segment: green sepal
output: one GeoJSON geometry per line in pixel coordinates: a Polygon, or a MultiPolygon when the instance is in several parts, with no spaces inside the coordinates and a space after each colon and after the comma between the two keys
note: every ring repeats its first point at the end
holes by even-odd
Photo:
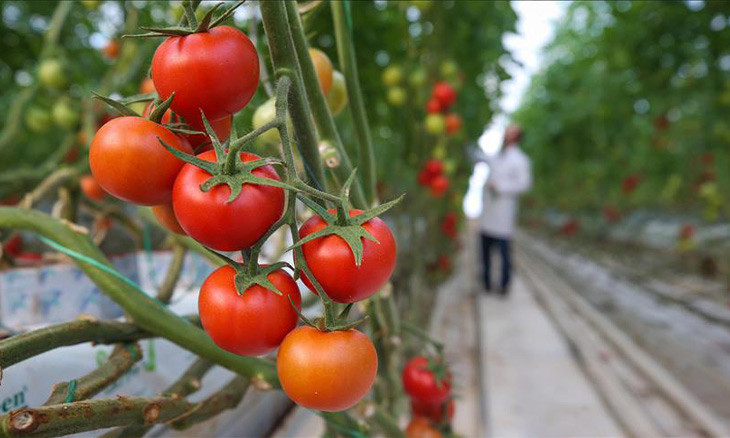
{"type": "Polygon", "coordinates": [[[155,28],[140,26],[140,29],[150,32],[148,34],[134,35],[129,35],[134,37],[147,36],[186,36],[195,33],[194,31],[188,28],[176,26],[172,27],[162,28],[155,28]],[[157,34],[155,35],[149,35],[151,34],[157,34]]]}
{"type": "Polygon", "coordinates": [[[351,217],[349,221],[354,224],[361,225],[373,218],[380,215],[396,205],[401,202],[405,194],[403,194],[397,198],[386,203],[377,206],[373,208],[351,217]]]}
{"type": "Polygon", "coordinates": [[[208,29],[215,27],[223,23],[224,21],[232,16],[236,9],[245,3],[245,0],[241,0],[232,6],[228,9],[211,23],[208,29]]]}
{"type": "Polygon", "coordinates": [[[185,162],[193,165],[213,175],[217,171],[219,166],[218,163],[207,161],[199,158],[195,156],[181,151],[171,147],[164,142],[161,138],[157,137],[159,142],[164,146],[166,150],[185,162]]]}
{"type": "Polygon", "coordinates": [[[138,94],[127,97],[120,100],[120,102],[126,105],[133,103],[142,102],[146,102],[155,100],[158,97],[156,93],[146,93],[142,94],[138,94]]]}
{"type": "Polygon", "coordinates": [[[141,117],[139,114],[130,108],[129,108],[122,103],[113,99],[103,96],[97,93],[92,91],[93,97],[103,102],[118,112],[123,116],[141,117]]]}
{"type": "Polygon", "coordinates": [[[293,301],[290,295],[288,297],[291,305],[301,320],[307,325],[314,328],[318,327],[310,320],[305,316],[303,314],[293,301]]]}
{"type": "Polygon", "coordinates": [[[279,296],[283,296],[283,293],[267,279],[269,274],[279,269],[286,267],[293,269],[287,262],[278,262],[273,264],[260,268],[256,274],[252,276],[247,275],[244,268],[239,268],[234,278],[234,283],[238,294],[243,295],[247,289],[254,285],[259,285],[279,296]]]}
{"type": "Polygon", "coordinates": [[[197,33],[205,32],[209,30],[209,26],[211,22],[214,12],[224,3],[217,3],[208,11],[198,25],[195,31],[197,33]]]}
{"type": "Polygon", "coordinates": [[[201,119],[203,122],[206,132],[210,139],[215,152],[216,158],[219,162],[223,160],[225,155],[225,152],[219,139],[217,135],[212,127],[209,122],[202,109],[200,111],[201,115],[201,119]]]}
{"type": "Polygon", "coordinates": [[[337,317],[338,320],[345,319],[349,314],[351,310],[354,305],[354,303],[348,303],[345,307],[340,313],[337,317]]]}
{"type": "MultiPolygon", "coordinates": [[[[243,163],[237,155],[236,160],[236,171],[230,175],[219,172],[209,172],[213,176],[204,182],[200,187],[202,191],[207,192],[216,186],[226,184],[229,188],[231,193],[227,201],[229,203],[235,200],[241,192],[244,184],[251,184],[271,186],[288,190],[297,190],[293,186],[275,179],[257,176],[252,173],[255,169],[266,165],[279,164],[281,161],[271,158],[263,158],[243,163]]],[[[217,165],[221,167],[225,165],[221,164],[217,165]]]]}
{"type": "Polygon", "coordinates": [[[148,119],[156,123],[160,124],[163,117],[165,113],[170,107],[173,101],[175,95],[174,91],[167,100],[157,105],[153,111],[149,115],[148,119]]]}
{"type": "MultiPolygon", "coordinates": [[[[206,134],[203,132],[182,128],[175,126],[180,124],[178,124],[163,124],[164,127],[169,130],[179,134],[188,135],[195,135],[206,134]]],[[[187,126],[189,125],[185,125],[183,126],[187,126]]]]}
{"type": "Polygon", "coordinates": [[[336,325],[328,329],[328,331],[343,331],[355,328],[356,327],[366,321],[369,317],[369,315],[365,315],[364,317],[351,323],[349,323],[341,325],[336,325]]]}

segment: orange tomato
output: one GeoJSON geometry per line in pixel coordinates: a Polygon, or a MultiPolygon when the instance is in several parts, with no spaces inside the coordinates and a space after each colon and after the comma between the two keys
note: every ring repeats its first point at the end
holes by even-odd
{"type": "Polygon", "coordinates": [[[82,191],[87,198],[97,201],[100,201],[104,199],[107,194],[92,175],[84,175],[80,180],[80,186],[82,191]]]}
{"type": "Polygon", "coordinates": [[[140,84],[139,91],[139,93],[144,94],[156,92],[156,90],[153,82],[151,78],[150,77],[146,77],[140,84]]]}
{"type": "Polygon", "coordinates": [[[285,393],[297,404],[310,409],[333,412],[345,410],[355,405],[367,394],[374,382],[377,372],[378,361],[376,351],[371,340],[363,333],[354,329],[344,331],[324,332],[309,326],[302,326],[290,332],[279,347],[277,361],[277,370],[280,382],[285,393]]]}
{"type": "Polygon", "coordinates": [[[331,61],[325,53],[318,49],[310,48],[309,52],[317,74],[320,85],[325,95],[328,95],[333,83],[333,67],[331,61]]]}
{"type": "Polygon", "coordinates": [[[116,39],[111,39],[107,44],[102,50],[105,56],[110,59],[115,59],[119,56],[120,48],[120,42],[116,39]]]}
{"type": "Polygon", "coordinates": [[[152,211],[154,215],[160,223],[162,225],[168,230],[181,235],[186,235],[185,231],[183,230],[174,214],[174,212],[171,203],[157,205],[152,207],[152,211]]]}
{"type": "Polygon", "coordinates": [[[421,417],[414,417],[407,427],[405,431],[407,438],[441,438],[442,434],[436,429],[432,427],[428,419],[421,417]]]}

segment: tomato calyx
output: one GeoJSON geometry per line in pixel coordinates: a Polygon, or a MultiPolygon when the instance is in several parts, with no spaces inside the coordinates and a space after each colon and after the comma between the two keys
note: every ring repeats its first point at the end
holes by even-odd
{"type": "Polygon", "coordinates": [[[143,34],[124,35],[123,38],[144,38],[167,37],[175,36],[182,37],[197,33],[201,33],[206,32],[212,28],[220,25],[226,20],[231,17],[237,8],[243,4],[246,0],[241,0],[227,9],[214,20],[213,16],[224,3],[219,3],[215,5],[206,14],[199,23],[194,13],[196,8],[190,1],[184,1],[183,6],[185,13],[182,24],[178,26],[163,28],[153,28],[140,26],[141,29],[148,32],[143,34]]]}
{"type": "Polygon", "coordinates": [[[427,365],[421,368],[427,370],[432,373],[435,379],[435,384],[437,388],[443,387],[447,386],[450,379],[450,374],[448,371],[448,367],[443,359],[440,355],[436,357],[427,356],[427,365]]]}
{"type": "Polygon", "coordinates": [[[284,294],[268,279],[268,275],[277,270],[287,267],[293,269],[287,262],[278,262],[270,265],[260,266],[255,262],[248,267],[254,266],[253,269],[238,264],[233,266],[237,273],[234,277],[234,283],[239,296],[243,295],[244,292],[254,285],[259,285],[271,291],[277,295],[281,296],[284,294]]]}
{"type": "Polygon", "coordinates": [[[317,203],[306,197],[300,197],[303,202],[323,219],[328,224],[322,229],[308,235],[287,249],[294,250],[308,242],[327,235],[338,235],[347,243],[353,254],[356,266],[360,266],[362,262],[364,245],[362,239],[366,239],[377,243],[381,243],[361,225],[385,212],[400,202],[404,195],[353,216],[348,215],[348,200],[349,190],[354,180],[355,169],[343,186],[341,194],[341,203],[337,206],[336,214],[331,213],[317,203]]]}
{"type": "Polygon", "coordinates": [[[221,143],[206,117],[201,112],[206,134],[210,137],[217,161],[208,161],[178,150],[169,146],[162,139],[158,140],[168,151],[185,162],[197,167],[211,175],[200,187],[204,193],[219,185],[227,185],[231,191],[227,203],[233,202],[242,191],[244,184],[266,185],[294,191],[298,190],[293,186],[275,179],[258,176],[252,173],[256,169],[268,165],[283,165],[283,161],[275,158],[268,157],[245,162],[240,158],[240,149],[259,135],[269,129],[278,126],[278,122],[273,122],[253,131],[239,139],[236,130],[232,130],[230,139],[226,144],[227,148],[221,143]]]}

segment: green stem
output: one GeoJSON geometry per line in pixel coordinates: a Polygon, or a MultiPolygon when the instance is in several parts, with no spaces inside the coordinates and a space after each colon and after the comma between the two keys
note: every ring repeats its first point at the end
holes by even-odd
{"type": "Polygon", "coordinates": [[[16,437],[49,438],[99,429],[130,424],[156,424],[165,423],[189,411],[193,405],[184,398],[159,396],[149,398],[119,396],[113,399],[95,399],[81,402],[60,404],[35,408],[25,408],[13,411],[0,417],[0,437],[16,437]]]}
{"type": "MultiPolygon", "coordinates": [[[[331,143],[339,153],[340,164],[332,170],[339,181],[345,181],[352,172],[352,164],[342,142],[322,89],[319,83],[317,74],[308,51],[308,47],[299,15],[296,1],[286,1],[286,8],[293,41],[301,70],[305,90],[311,106],[312,115],[322,140],[331,143]]],[[[368,203],[359,180],[355,180],[353,194],[354,204],[360,208],[366,208],[368,203]]]]}
{"type": "Polygon", "coordinates": [[[164,304],[169,304],[182,271],[184,260],[187,250],[182,244],[175,242],[172,251],[172,258],[164,280],[157,293],[157,299],[164,304]]]}
{"type": "MultiPolygon", "coordinates": [[[[77,261],[77,264],[98,287],[125,310],[139,327],[165,338],[181,347],[244,376],[260,378],[273,386],[279,385],[274,364],[266,360],[242,357],[226,352],[214,344],[206,333],[172,312],[160,303],[116,276],[87,262],[77,261]]],[[[95,261],[111,268],[111,264],[87,236],[77,232],[63,223],[41,212],[16,208],[0,207],[0,227],[15,228],[34,232],[53,240],[57,243],[95,261]]]]}
{"type": "Polygon", "coordinates": [[[89,399],[117,380],[142,358],[142,352],[138,344],[133,343],[131,344],[118,344],[104,364],[86,375],[74,381],[65,382],[55,385],[49,398],[43,405],[51,405],[79,401],[89,399]]]}
{"type": "Polygon", "coordinates": [[[250,380],[241,376],[235,376],[220,390],[210,396],[194,406],[189,412],[171,422],[170,425],[173,429],[180,430],[186,429],[197,423],[207,420],[217,415],[226,410],[235,408],[243,398],[247,391],[250,385],[250,380]]]}
{"type": "Polygon", "coordinates": [[[407,438],[405,432],[401,430],[396,419],[387,412],[381,406],[376,406],[373,415],[370,419],[373,424],[384,432],[387,437],[394,438],[407,438]]]}
{"type": "Polygon", "coordinates": [[[59,2],[50,20],[48,29],[45,35],[45,42],[44,47],[41,53],[41,58],[53,53],[58,45],[60,35],[63,25],[73,6],[73,2],[59,2]]]}
{"type": "Polygon", "coordinates": [[[289,25],[287,21],[285,5],[281,0],[271,0],[260,3],[263,25],[268,39],[271,56],[277,80],[283,76],[288,76],[292,82],[289,104],[289,112],[297,141],[297,145],[303,159],[306,171],[313,185],[320,190],[324,188],[324,174],[321,159],[319,153],[315,127],[309,114],[309,104],[303,87],[296,54],[293,47],[289,25]]]}
{"type": "Polygon", "coordinates": [[[264,133],[271,129],[277,128],[280,124],[279,120],[274,120],[250,132],[243,137],[233,142],[229,147],[229,151],[226,157],[223,172],[228,175],[234,174],[237,154],[243,147],[251,142],[264,133]]]}
{"type": "Polygon", "coordinates": [[[347,20],[343,2],[330,2],[332,11],[338,55],[342,72],[345,77],[350,111],[357,140],[359,145],[358,154],[359,170],[362,176],[363,182],[362,186],[368,203],[373,205],[377,200],[376,187],[376,173],[373,144],[360,84],[354,46],[351,31],[347,25],[347,20]]]}

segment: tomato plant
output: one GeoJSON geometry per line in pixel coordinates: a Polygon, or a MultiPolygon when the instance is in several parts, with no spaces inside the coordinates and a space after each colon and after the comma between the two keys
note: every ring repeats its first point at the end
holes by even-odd
{"type": "MultiPolygon", "coordinates": [[[[362,300],[377,292],[390,277],[395,267],[396,253],[395,241],[389,228],[380,218],[374,217],[361,226],[378,241],[363,239],[363,252],[361,265],[357,266],[351,249],[343,238],[337,235],[328,235],[317,238],[302,245],[304,258],[314,277],[329,297],[335,302],[350,303],[362,300]]],[[[302,225],[299,231],[300,240],[323,229],[327,225],[320,216],[313,216],[302,225]]],[[[303,279],[310,289],[315,290],[306,275],[303,279]]],[[[348,215],[353,216],[363,212],[360,210],[351,210],[348,215]]]]}
{"type": "Polygon", "coordinates": [[[234,279],[236,272],[233,267],[226,265],[217,269],[207,277],[201,288],[198,301],[199,313],[203,327],[217,345],[226,350],[239,355],[250,356],[264,355],[279,346],[286,335],[297,326],[298,316],[291,304],[300,307],[301,299],[298,287],[290,275],[280,269],[268,274],[267,278],[282,295],[276,293],[257,284],[250,286],[239,294],[236,288],[234,279]]]}
{"type": "Polygon", "coordinates": [[[175,98],[172,104],[173,111],[181,115],[190,123],[200,119],[201,109],[209,120],[218,120],[236,113],[248,104],[257,89],[259,76],[259,61],[256,48],[245,34],[231,26],[217,26],[205,32],[167,38],[156,50],[152,59],[151,75],[156,89],[162,99],[167,99],[175,91],[175,98]]]}
{"type": "Polygon", "coordinates": [[[89,161],[93,176],[105,191],[121,199],[141,205],[154,205],[171,202],[173,183],[184,163],[163,148],[158,138],[174,148],[192,154],[190,146],[170,131],[158,124],[143,118],[126,116],[113,119],[100,128],[92,141],[89,152],[89,161]]]}
{"type": "MultiPolygon", "coordinates": [[[[215,186],[204,192],[200,186],[212,176],[208,172],[188,163],[180,171],[174,183],[172,198],[174,212],[183,230],[191,237],[209,247],[223,251],[242,250],[252,245],[281,217],[284,207],[284,191],[280,188],[265,185],[249,184],[242,185],[240,194],[233,200],[229,199],[231,192],[230,187],[223,185],[215,186]]],[[[256,176],[279,180],[277,172],[270,166],[261,166],[251,172],[256,176]]],[[[206,151],[199,155],[199,159],[212,162],[216,161],[215,151],[206,151]]],[[[261,158],[255,154],[240,152],[240,159],[245,163],[261,158]]]]}
{"type": "Polygon", "coordinates": [[[300,406],[312,409],[326,411],[341,411],[352,407],[364,397],[370,389],[376,377],[378,362],[376,351],[370,339],[361,332],[353,329],[343,331],[325,332],[309,326],[302,326],[290,332],[279,347],[277,358],[277,370],[280,382],[285,393],[300,406]]]}

